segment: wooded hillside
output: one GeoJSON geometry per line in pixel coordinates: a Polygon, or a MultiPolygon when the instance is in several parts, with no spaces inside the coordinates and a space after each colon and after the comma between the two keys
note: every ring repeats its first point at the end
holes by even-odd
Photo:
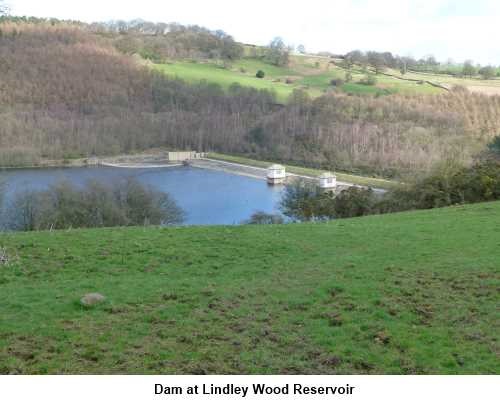
{"type": "MultiPolygon", "coordinates": [[[[490,97],[457,90],[441,95],[416,96],[390,95],[380,97],[356,96],[333,92],[312,100],[303,92],[296,90],[286,105],[277,104],[272,92],[232,85],[227,92],[217,85],[202,83],[191,85],[169,78],[149,68],[138,55],[127,55],[116,49],[117,35],[80,24],[43,22],[35,23],[6,21],[0,24],[0,166],[33,164],[44,158],[66,158],[131,152],[152,147],[187,148],[246,154],[254,157],[302,163],[311,166],[390,174],[426,170],[439,161],[452,157],[465,163],[500,131],[500,97],[490,97]]],[[[207,32],[200,29],[200,34],[206,38],[207,32]]]]}
{"type": "Polygon", "coordinates": [[[0,72],[1,78],[0,109],[0,162],[4,165],[30,163],[41,158],[55,158],[126,152],[160,145],[180,148],[195,147],[199,149],[215,148],[230,143],[225,139],[240,133],[267,110],[273,100],[271,96],[251,89],[236,89],[230,96],[209,85],[189,86],[150,71],[131,57],[125,56],[116,50],[108,39],[75,27],[62,24],[8,24],[1,24],[0,53],[0,72]]]}

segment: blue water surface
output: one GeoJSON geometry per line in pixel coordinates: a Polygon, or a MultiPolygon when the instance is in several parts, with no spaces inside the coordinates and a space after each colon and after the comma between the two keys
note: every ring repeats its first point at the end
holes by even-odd
{"type": "Polygon", "coordinates": [[[273,213],[279,213],[278,203],[281,197],[282,187],[268,186],[265,180],[242,176],[219,171],[194,168],[190,167],[180,167],[149,169],[137,169],[98,167],[79,168],[33,169],[8,170],[0,172],[0,180],[4,185],[4,206],[8,206],[16,194],[28,190],[42,190],[54,183],[62,180],[66,180],[81,186],[90,180],[97,180],[102,182],[113,183],[129,177],[135,178],[145,185],[150,185],[159,190],[169,193],[186,213],[185,225],[193,225],[238,224],[247,219],[257,210],[273,213]]]}

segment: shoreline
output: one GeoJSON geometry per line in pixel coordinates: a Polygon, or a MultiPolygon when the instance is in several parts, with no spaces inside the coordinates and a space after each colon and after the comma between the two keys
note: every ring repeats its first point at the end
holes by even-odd
{"type": "Polygon", "coordinates": [[[49,163],[42,163],[37,165],[21,166],[0,166],[0,171],[17,170],[41,169],[69,168],[74,168],[87,167],[96,166],[85,162],[80,162],[78,158],[78,161],[65,162],[63,161],[52,161],[49,163]]]}
{"type": "MultiPolygon", "coordinates": [[[[105,167],[135,169],[168,168],[184,166],[182,162],[170,162],[165,157],[165,151],[153,151],[136,154],[85,158],[69,160],[46,160],[37,165],[23,166],[6,166],[0,167],[0,172],[18,170],[79,168],[88,167],[105,167]]],[[[188,161],[189,165],[196,168],[222,171],[234,174],[266,180],[266,162],[244,159],[240,162],[223,159],[231,156],[216,154],[206,154],[209,156],[199,159],[192,159],[188,161]]],[[[338,186],[345,187],[355,186],[360,187],[370,187],[376,192],[386,192],[394,183],[390,181],[381,179],[373,179],[360,177],[358,182],[358,176],[348,175],[341,173],[336,173],[338,186]]],[[[307,168],[287,165],[287,177],[302,178],[308,180],[314,180],[321,171],[307,168]]]]}
{"type": "MultiPolygon", "coordinates": [[[[265,180],[267,179],[267,169],[265,168],[231,162],[209,158],[205,158],[198,160],[190,161],[190,166],[197,168],[211,170],[221,171],[233,174],[265,180]]],[[[308,181],[317,181],[317,177],[301,174],[294,173],[293,171],[287,171],[286,176],[286,182],[292,179],[297,178],[304,179],[308,181]]],[[[342,181],[337,181],[337,185],[339,189],[351,187],[368,188],[368,186],[342,181]]],[[[387,189],[371,187],[375,193],[386,193],[387,189]]]]}

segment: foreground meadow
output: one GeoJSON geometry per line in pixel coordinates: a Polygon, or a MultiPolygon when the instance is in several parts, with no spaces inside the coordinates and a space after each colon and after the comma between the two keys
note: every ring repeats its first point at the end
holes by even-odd
{"type": "Polygon", "coordinates": [[[162,228],[129,228],[32,233],[0,234],[0,373],[180,373],[338,373],[471,374],[500,372],[498,337],[500,333],[498,310],[500,279],[500,202],[336,221],[331,223],[263,226],[162,228]],[[82,306],[79,299],[88,292],[102,293],[107,300],[90,308],[82,306]]]}

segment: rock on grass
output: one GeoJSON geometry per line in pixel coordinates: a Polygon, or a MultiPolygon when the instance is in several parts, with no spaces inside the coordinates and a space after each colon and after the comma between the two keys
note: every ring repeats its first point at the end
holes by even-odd
{"type": "Polygon", "coordinates": [[[99,293],[90,293],[86,294],[81,298],[80,303],[85,307],[92,307],[97,305],[105,301],[106,297],[99,293]]]}

